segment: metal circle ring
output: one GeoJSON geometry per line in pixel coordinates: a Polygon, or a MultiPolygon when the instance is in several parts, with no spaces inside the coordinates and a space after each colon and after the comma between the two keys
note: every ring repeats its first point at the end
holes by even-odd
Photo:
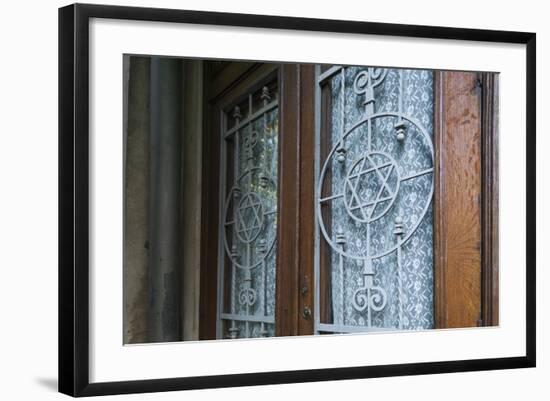
{"type": "MultiPolygon", "coordinates": [[[[380,112],[363,119],[359,121],[349,128],[334,145],[326,157],[325,161],[320,171],[316,198],[317,218],[319,226],[324,238],[333,250],[345,257],[358,260],[375,259],[385,256],[396,250],[399,245],[396,244],[377,254],[371,255],[356,255],[348,253],[331,238],[326,229],[321,210],[320,194],[322,193],[323,183],[331,161],[343,141],[359,127],[371,121],[385,117],[391,117],[400,118],[407,121],[416,127],[425,139],[430,152],[431,160],[433,167],[434,153],[432,140],[419,121],[402,113],[394,112],[380,112]]],[[[427,212],[432,200],[434,189],[434,183],[432,179],[429,193],[426,203],[418,220],[408,231],[403,237],[399,243],[404,244],[412,235],[423,220],[427,212]]]]}
{"type": "MultiPolygon", "coordinates": [[[[235,234],[235,238],[242,243],[248,245],[257,240],[265,225],[265,216],[268,211],[264,210],[264,206],[261,196],[257,193],[253,191],[249,191],[242,194],[239,185],[234,185],[229,192],[225,201],[223,214],[224,230],[227,230],[230,226],[236,225],[235,234]],[[235,219],[229,220],[228,212],[232,203],[236,201],[236,194],[239,194],[238,202],[235,207],[235,219]]],[[[261,264],[261,263],[270,253],[275,243],[275,235],[272,236],[272,241],[270,241],[262,255],[255,260],[245,263],[239,263],[238,258],[233,255],[230,244],[228,242],[228,236],[224,234],[224,246],[226,253],[234,265],[242,269],[253,269],[261,264]]],[[[236,182],[240,184],[248,175],[250,183],[252,180],[252,175],[261,171],[260,167],[256,167],[246,171],[237,178],[236,182]]],[[[270,175],[264,175],[266,185],[270,185],[276,188],[276,181],[270,175]]]]}

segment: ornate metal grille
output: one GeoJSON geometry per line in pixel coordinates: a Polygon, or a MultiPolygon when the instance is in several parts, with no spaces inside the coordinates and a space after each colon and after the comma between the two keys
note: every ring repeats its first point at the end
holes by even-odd
{"type": "Polygon", "coordinates": [[[316,250],[316,332],[343,332],[376,330],[429,328],[433,326],[433,223],[431,202],[433,194],[433,77],[431,71],[335,66],[323,72],[317,67],[317,109],[318,113],[316,214],[318,230],[316,250]],[[321,294],[321,288],[327,291],[331,294],[321,294]]]}
{"type": "Polygon", "coordinates": [[[218,338],[237,338],[274,336],[275,262],[276,250],[278,129],[278,104],[276,82],[263,87],[258,91],[249,93],[247,98],[225,115],[222,146],[221,183],[224,208],[220,225],[221,234],[218,297],[220,301],[218,316],[218,338]]]}

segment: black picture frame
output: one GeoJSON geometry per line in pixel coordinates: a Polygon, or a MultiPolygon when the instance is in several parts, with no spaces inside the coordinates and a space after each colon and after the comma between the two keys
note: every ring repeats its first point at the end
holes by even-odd
{"type": "Polygon", "coordinates": [[[85,396],[243,386],[333,380],[534,367],[536,363],[536,185],[535,179],[536,169],[536,34],[534,33],[347,21],[327,20],[289,17],[98,5],[74,4],[59,9],[59,295],[59,391],[72,396],[85,396]],[[89,108],[88,64],[89,58],[89,22],[91,18],[153,21],[228,26],[395,36],[524,44],[526,48],[526,185],[526,355],[517,357],[403,364],[258,373],[93,383],[89,382],[89,268],[88,264],[89,250],[89,144],[88,140],[89,108]]]}

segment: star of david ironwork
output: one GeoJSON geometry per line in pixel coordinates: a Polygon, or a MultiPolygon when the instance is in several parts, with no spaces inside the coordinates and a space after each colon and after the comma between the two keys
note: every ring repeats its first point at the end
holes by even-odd
{"type": "Polygon", "coordinates": [[[263,222],[263,206],[261,200],[257,194],[253,192],[249,192],[244,195],[239,204],[237,210],[237,233],[239,237],[243,242],[248,243],[252,242],[260,232],[263,222]]]}
{"type": "Polygon", "coordinates": [[[388,207],[394,200],[398,189],[398,179],[393,179],[397,174],[396,166],[393,160],[381,153],[374,154],[367,154],[356,161],[345,179],[345,202],[348,212],[352,218],[362,222],[369,222],[377,219],[385,213],[388,207]]]}

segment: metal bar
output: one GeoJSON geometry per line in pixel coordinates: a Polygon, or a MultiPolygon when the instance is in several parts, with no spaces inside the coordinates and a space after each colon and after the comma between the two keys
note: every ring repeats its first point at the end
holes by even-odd
{"type": "Polygon", "coordinates": [[[348,175],[348,179],[356,178],[357,177],[362,176],[362,175],[376,170],[379,169],[390,166],[394,163],[391,162],[387,162],[387,163],[382,164],[375,167],[369,168],[365,170],[362,170],[356,173],[348,175]]]}
{"type": "MultiPolygon", "coordinates": [[[[368,327],[372,327],[372,320],[371,301],[371,289],[367,287],[366,289],[367,295],[367,325],[368,327]]],[[[366,281],[365,275],[364,277],[363,275],[364,285],[366,285],[365,281],[366,281]]]]}
{"type": "Polygon", "coordinates": [[[399,320],[398,325],[399,329],[403,329],[403,306],[404,302],[403,287],[402,266],[401,259],[402,255],[401,244],[401,235],[398,235],[397,238],[398,243],[397,252],[397,257],[398,279],[398,287],[399,309],[399,320]]]}
{"type": "MultiPolygon", "coordinates": [[[[341,277],[342,282],[341,283],[341,294],[340,298],[341,306],[341,312],[342,314],[340,323],[343,325],[345,324],[345,298],[344,294],[345,288],[345,281],[344,262],[343,257],[340,253],[339,258],[339,266],[341,277]]],[[[343,243],[342,245],[342,250],[343,248],[343,243]]]]}
{"type": "Polygon", "coordinates": [[[371,152],[372,144],[372,123],[370,118],[367,123],[367,151],[370,152],[371,152]]]}
{"type": "Polygon", "coordinates": [[[404,83],[403,70],[399,68],[399,93],[398,100],[399,98],[398,107],[398,111],[400,115],[399,118],[399,122],[401,123],[402,122],[403,104],[403,93],[404,83]]]}
{"type": "Polygon", "coordinates": [[[404,181],[412,179],[418,177],[422,175],[428,174],[433,172],[433,168],[430,168],[414,173],[408,176],[401,178],[401,181],[404,181]]]}
{"type": "MultiPolygon", "coordinates": [[[[235,299],[236,293],[235,295],[236,287],[236,267],[232,262],[231,264],[231,284],[230,305],[230,309],[232,314],[236,313],[235,299]]],[[[231,329],[232,331],[236,330],[236,328],[235,321],[231,321],[231,329]]]]}
{"type": "MultiPolygon", "coordinates": [[[[222,241],[219,241],[218,246],[218,276],[217,291],[216,332],[216,338],[223,338],[223,327],[221,319],[221,314],[224,308],[223,299],[224,292],[223,291],[225,279],[226,268],[225,261],[224,246],[222,241]]],[[[220,205],[224,204],[224,192],[225,194],[227,184],[225,175],[221,174],[220,173],[219,182],[220,187],[219,200],[220,205]]],[[[225,166],[227,155],[226,141],[220,141],[220,166],[225,166]]],[[[227,115],[222,111],[220,111],[220,131],[223,132],[227,125],[227,115]]],[[[219,224],[219,238],[223,238],[225,235],[225,227],[219,224]]],[[[219,213],[219,223],[223,222],[224,217],[224,213],[219,213]]]]}
{"type": "Polygon", "coordinates": [[[328,197],[322,198],[319,199],[319,202],[324,202],[335,199],[345,196],[343,195],[345,194],[341,193],[339,194],[333,195],[328,197]]]}
{"type": "MultiPolygon", "coordinates": [[[[233,262],[233,256],[231,259],[231,283],[230,306],[231,313],[236,313],[235,297],[236,295],[236,270],[237,268],[233,262]]],[[[235,140],[235,144],[234,173],[234,180],[233,185],[235,185],[239,176],[240,152],[240,147],[239,143],[240,137],[240,132],[236,130],[235,140]]],[[[234,320],[231,323],[231,336],[236,332],[237,328],[234,320]]],[[[236,223],[233,227],[233,238],[237,238],[237,226],[236,223]]],[[[236,207],[233,207],[233,221],[237,221],[236,212],[236,207]]],[[[238,126],[241,119],[237,117],[236,122],[238,126]]],[[[222,175],[225,183],[225,174],[220,174],[222,175]]],[[[236,247],[236,253],[238,250],[236,247]]],[[[222,261],[224,259],[222,255],[222,261]]],[[[226,157],[228,155],[223,155],[226,157]]]]}
{"type": "MultiPolygon", "coordinates": [[[[322,73],[317,72],[317,82],[320,86],[323,82],[339,72],[344,67],[340,66],[333,66],[329,68],[329,69],[322,73]]],[[[316,66],[319,70],[320,72],[320,66],[316,66]]]]}
{"type": "MultiPolygon", "coordinates": [[[[267,274],[266,270],[267,266],[265,259],[266,255],[263,260],[262,263],[262,270],[263,292],[263,297],[262,306],[264,317],[267,313],[267,274]]],[[[262,336],[265,331],[265,326],[263,321],[261,324],[261,329],[260,336],[261,334],[262,336]]]]}
{"type": "MultiPolygon", "coordinates": [[[[251,265],[252,261],[251,257],[251,253],[250,244],[248,243],[247,242],[246,247],[247,261],[248,265],[251,265]]],[[[245,323],[245,329],[246,337],[249,338],[250,336],[250,330],[249,323],[247,320],[245,323]]],[[[250,316],[250,306],[248,302],[246,302],[246,314],[250,316]]],[[[247,281],[249,282],[244,282],[247,287],[247,288],[251,287],[251,281],[247,281]]],[[[251,279],[251,276],[246,276],[246,277],[251,279]]],[[[251,275],[251,272],[248,273],[251,275]]]]}
{"type": "MultiPolygon", "coordinates": [[[[267,258],[267,248],[264,250],[262,246],[261,253],[262,251],[262,284],[263,288],[262,305],[262,311],[264,315],[267,315],[267,264],[265,259],[267,258]]],[[[263,121],[264,125],[263,129],[262,138],[264,144],[264,148],[262,154],[263,158],[264,170],[268,171],[267,170],[267,159],[265,145],[267,142],[267,113],[268,112],[264,111],[263,116],[263,121]]],[[[269,91],[267,87],[263,87],[261,96],[263,103],[264,108],[268,105],[270,97],[269,95],[269,91]]],[[[260,329],[260,338],[266,335],[265,323],[262,321],[260,329]]]]}
{"type": "MultiPolygon", "coordinates": [[[[383,198],[377,199],[374,201],[372,201],[365,203],[364,204],[352,207],[349,208],[350,211],[354,211],[359,209],[379,203],[387,201],[393,199],[393,195],[396,195],[394,194],[391,195],[383,198]]],[[[374,210],[374,209],[371,211],[371,215],[374,210]]]]}
{"type": "MultiPolygon", "coordinates": [[[[370,259],[370,246],[369,248],[370,242],[370,224],[368,221],[366,224],[366,237],[367,255],[370,259]]],[[[365,258],[364,263],[366,262],[366,259],[365,258]]],[[[372,263],[372,258],[371,261],[372,263]]]]}
{"type": "MultiPolygon", "coordinates": [[[[320,65],[315,65],[315,75],[318,83],[315,87],[315,129],[314,160],[315,194],[314,199],[320,199],[320,194],[318,191],[318,187],[320,148],[321,107],[320,70],[320,65]]],[[[319,265],[320,233],[317,213],[314,213],[315,226],[314,237],[314,314],[314,333],[318,333],[320,322],[320,270],[319,265]]],[[[316,208],[317,206],[315,200],[312,207],[316,208]]]]}
{"type": "Polygon", "coordinates": [[[390,171],[384,180],[383,180],[378,193],[374,202],[376,206],[371,209],[369,216],[369,220],[371,219],[377,206],[376,204],[378,204],[385,201],[391,199],[395,194],[390,189],[387,185],[387,181],[389,176],[393,170],[393,167],[391,167],[390,171]],[[384,189],[385,188],[390,195],[391,196],[380,199],[380,195],[381,196],[384,189]]]}
{"type": "Polygon", "coordinates": [[[398,331],[394,328],[369,327],[363,326],[344,325],[336,324],[330,324],[320,323],[318,326],[318,332],[342,333],[362,333],[377,332],[398,331]]]}
{"type": "Polygon", "coordinates": [[[278,100],[276,99],[265,106],[255,112],[244,119],[239,121],[235,126],[225,132],[224,138],[227,138],[244,127],[251,122],[257,119],[263,115],[263,113],[266,113],[278,106],[278,100]]]}
{"type": "Polygon", "coordinates": [[[345,68],[341,68],[341,96],[342,98],[341,103],[342,101],[341,110],[341,127],[342,125],[341,134],[341,140],[340,147],[344,148],[344,143],[345,121],[345,72],[345,68]]]}
{"type": "MultiPolygon", "coordinates": [[[[268,165],[266,148],[267,138],[267,113],[265,110],[263,113],[263,126],[262,141],[263,139],[264,147],[262,153],[262,158],[264,166],[264,168],[267,172],[267,163],[268,165]]],[[[268,91],[263,91],[268,88],[266,88],[265,86],[262,90],[263,108],[267,106],[269,98],[269,94],[268,91]],[[265,95],[266,97],[263,96],[265,95]]]]}
{"type": "MultiPolygon", "coordinates": [[[[369,328],[372,327],[371,310],[371,299],[370,288],[366,285],[368,284],[372,285],[372,278],[367,281],[367,277],[364,273],[362,276],[363,281],[363,285],[366,289],[367,297],[367,325],[369,328]]],[[[367,242],[366,243],[367,251],[367,255],[370,255],[370,236],[371,238],[370,229],[370,223],[367,222],[366,233],[367,242]]],[[[371,272],[372,259],[363,259],[363,273],[367,272],[371,272]],[[369,269],[367,269],[367,264],[369,264],[369,269]]]]}
{"type": "Polygon", "coordinates": [[[274,316],[252,315],[242,315],[236,314],[222,313],[220,317],[224,320],[245,322],[260,323],[262,322],[268,324],[274,324],[275,320],[274,316]]]}

